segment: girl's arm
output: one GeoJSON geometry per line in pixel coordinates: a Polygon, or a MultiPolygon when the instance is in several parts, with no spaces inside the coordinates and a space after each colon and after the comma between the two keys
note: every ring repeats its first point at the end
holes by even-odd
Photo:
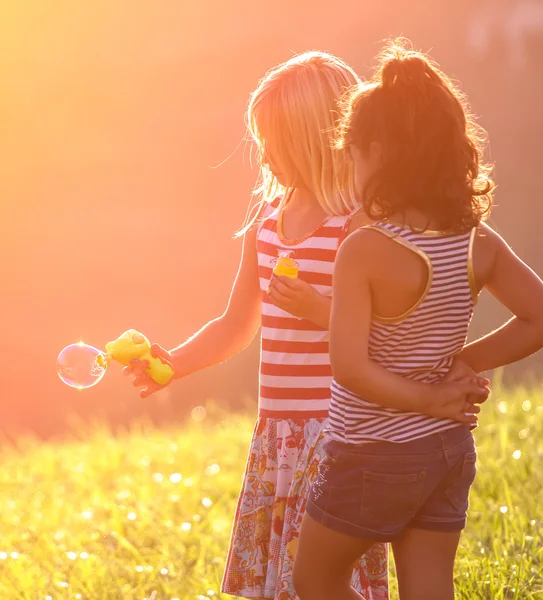
{"type": "Polygon", "coordinates": [[[456,358],[466,363],[476,372],[483,372],[518,361],[534,353],[543,347],[543,282],[512,250],[500,236],[486,225],[482,225],[479,230],[483,233],[476,237],[474,245],[474,267],[476,279],[502,304],[512,312],[515,316],[497,330],[467,345],[456,358]]]}
{"type": "Polygon", "coordinates": [[[465,414],[479,411],[466,400],[468,394],[476,395],[481,403],[486,399],[489,392],[474,381],[449,382],[429,385],[413,381],[391,372],[370,359],[368,353],[368,343],[372,311],[372,303],[370,283],[371,261],[360,257],[370,257],[375,250],[368,232],[362,230],[353,234],[342,244],[335,263],[330,334],[330,357],[335,380],[345,388],[358,395],[382,406],[421,413],[436,417],[444,417],[467,423],[475,422],[476,418],[465,414]]]}
{"type": "Polygon", "coordinates": [[[227,306],[223,314],[208,323],[181,345],[170,351],[176,372],[175,377],[180,378],[226,360],[247,347],[254,338],[260,326],[260,288],[258,272],[258,261],[256,247],[257,226],[256,224],[243,236],[242,257],[227,306]]]}
{"type": "MultiPolygon", "coordinates": [[[[153,345],[153,354],[172,364],[175,371],[174,379],[181,378],[208,367],[222,362],[237,354],[249,345],[254,338],[260,326],[260,290],[256,244],[258,221],[244,234],[241,260],[226,309],[222,315],[212,320],[179,346],[168,352],[157,345],[153,345]]],[[[145,364],[125,368],[125,373],[135,375],[133,382],[134,386],[142,388],[140,396],[147,397],[162,387],[151,379],[144,370],[145,364]]]]}

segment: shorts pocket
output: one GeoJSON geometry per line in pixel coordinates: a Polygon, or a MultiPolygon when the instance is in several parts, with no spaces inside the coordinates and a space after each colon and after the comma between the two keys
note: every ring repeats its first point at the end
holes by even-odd
{"type": "Polygon", "coordinates": [[[338,465],[337,449],[332,445],[325,445],[323,455],[319,462],[317,475],[311,486],[310,494],[310,498],[314,503],[318,503],[323,508],[328,509],[333,491],[336,486],[336,478],[341,479],[342,472],[341,465],[338,465]]]}
{"type": "Polygon", "coordinates": [[[476,464],[477,456],[476,452],[467,452],[461,461],[461,465],[457,472],[458,474],[446,489],[447,496],[454,507],[458,511],[464,516],[468,509],[469,503],[469,494],[470,488],[474,481],[476,476],[476,464]]]}
{"type": "Polygon", "coordinates": [[[374,529],[388,533],[395,533],[401,531],[413,518],[419,509],[422,503],[426,478],[426,471],[420,471],[412,473],[380,473],[365,471],[363,477],[361,508],[364,514],[374,522],[374,529]]]}
{"type": "Polygon", "coordinates": [[[335,516],[349,522],[356,523],[360,515],[360,500],[362,492],[362,468],[360,464],[360,457],[346,457],[341,450],[334,448],[327,451],[327,458],[330,462],[321,466],[319,470],[327,480],[328,496],[328,511],[335,516]]]}

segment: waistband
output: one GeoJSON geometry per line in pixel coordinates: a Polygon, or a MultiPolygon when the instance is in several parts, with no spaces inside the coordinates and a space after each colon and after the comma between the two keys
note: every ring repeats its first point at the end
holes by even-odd
{"type": "Polygon", "coordinates": [[[261,418],[284,419],[312,419],[310,418],[326,419],[329,414],[327,410],[318,410],[312,411],[302,410],[298,411],[290,410],[285,411],[264,409],[260,408],[258,412],[258,417],[261,418]]]}
{"type": "Polygon", "coordinates": [[[404,443],[398,443],[382,441],[357,444],[347,443],[328,438],[326,442],[326,447],[332,447],[345,450],[352,454],[400,455],[404,455],[409,453],[418,454],[432,453],[438,450],[445,450],[463,442],[472,435],[470,429],[464,425],[460,424],[458,426],[404,443]]]}

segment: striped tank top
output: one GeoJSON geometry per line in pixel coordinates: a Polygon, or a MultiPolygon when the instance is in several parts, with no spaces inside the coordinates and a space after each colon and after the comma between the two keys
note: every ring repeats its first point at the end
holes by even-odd
{"type": "Polygon", "coordinates": [[[286,240],[282,233],[282,213],[278,211],[275,203],[266,208],[258,230],[257,241],[258,267],[262,302],[259,407],[259,417],[290,418],[327,418],[329,408],[332,377],[329,353],[329,331],[305,319],[299,319],[272,304],[266,292],[269,286],[275,261],[281,252],[290,251],[292,257],[299,265],[298,278],[310,284],[324,296],[331,296],[333,267],[339,245],[346,235],[350,220],[350,216],[329,216],[309,235],[296,240],[286,240]]]}
{"type": "MultiPolygon", "coordinates": [[[[429,277],[425,292],[416,305],[402,316],[394,319],[382,319],[374,317],[371,324],[368,346],[369,357],[390,371],[410,379],[430,384],[440,382],[452,366],[453,357],[465,344],[477,294],[472,267],[472,252],[475,229],[466,234],[450,235],[434,232],[417,233],[409,229],[387,223],[380,223],[370,227],[413,251],[423,258],[428,267],[429,277]]],[[[357,396],[333,380],[328,436],[338,441],[354,444],[382,441],[400,443],[407,442],[458,426],[457,422],[447,419],[439,419],[416,413],[383,407],[357,396]]]]}

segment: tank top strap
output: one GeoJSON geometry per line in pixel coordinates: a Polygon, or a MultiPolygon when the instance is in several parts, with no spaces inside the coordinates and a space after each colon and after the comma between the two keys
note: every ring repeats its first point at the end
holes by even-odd
{"type": "Polygon", "coordinates": [[[277,196],[272,202],[268,202],[264,200],[256,206],[258,207],[257,228],[258,235],[260,233],[263,227],[264,223],[269,222],[275,215],[276,219],[278,215],[278,210],[282,197],[283,196],[277,196]]]}

